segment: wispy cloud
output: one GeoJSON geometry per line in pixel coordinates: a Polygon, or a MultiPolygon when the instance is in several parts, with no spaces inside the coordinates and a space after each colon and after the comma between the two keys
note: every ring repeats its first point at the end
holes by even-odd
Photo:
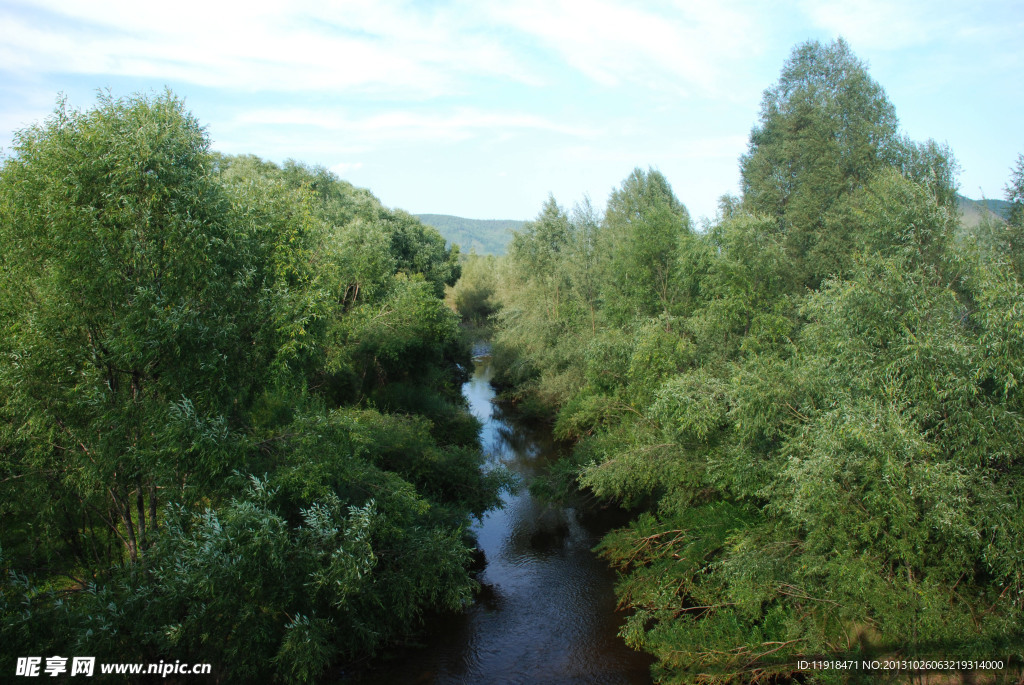
{"type": "Polygon", "coordinates": [[[466,77],[487,76],[535,86],[551,82],[545,74],[557,63],[578,71],[598,84],[609,87],[627,83],[660,88],[714,90],[727,84],[731,67],[757,51],[763,42],[756,28],[757,16],[740,0],[718,3],[625,3],[612,0],[525,0],[513,3],[483,3],[466,0],[424,3],[407,0],[352,0],[330,3],[300,0],[288,4],[256,0],[244,6],[197,0],[183,0],[173,6],[122,0],[83,4],[74,0],[16,0],[0,10],[0,63],[10,69],[171,79],[210,87],[284,92],[343,90],[426,97],[466,91],[466,77]]]}
{"type": "Polygon", "coordinates": [[[758,50],[762,43],[754,25],[756,18],[748,9],[734,2],[704,3],[678,1],[673,3],[626,3],[607,0],[529,0],[513,4],[495,3],[487,6],[493,21],[530,35],[572,67],[600,85],[612,87],[626,83],[661,88],[719,91],[730,79],[725,78],[732,64],[738,63],[758,50]]]}
{"type": "Polygon", "coordinates": [[[472,29],[449,10],[427,11],[405,2],[284,3],[255,1],[244,6],[186,0],[169,9],[166,5],[131,2],[84,3],[42,0],[28,4],[15,2],[0,10],[0,59],[6,68],[51,73],[99,74],[170,79],[211,87],[285,92],[355,90],[407,96],[429,96],[460,90],[459,76],[479,73],[528,83],[534,77],[518,66],[516,58],[498,42],[472,29]]]}
{"type": "Polygon", "coordinates": [[[476,108],[458,108],[449,112],[416,112],[405,110],[386,111],[359,118],[351,117],[334,109],[285,107],[257,109],[239,114],[234,123],[240,126],[250,125],[279,127],[298,126],[313,127],[337,134],[347,134],[365,143],[375,143],[399,141],[450,142],[465,140],[482,135],[505,135],[519,131],[544,131],[579,137],[591,137],[601,134],[599,129],[580,125],[559,123],[540,116],[524,113],[488,111],[476,108]]]}
{"type": "Polygon", "coordinates": [[[954,41],[1010,40],[1005,47],[1020,49],[1020,31],[1024,26],[1024,15],[1017,0],[973,4],[924,0],[905,0],[899,3],[888,0],[801,0],[800,6],[813,25],[835,34],[841,34],[857,49],[891,52],[931,45],[947,46],[954,41]],[[1004,19],[1015,14],[1017,19],[1008,23],[1004,19]],[[993,16],[1001,16],[1002,21],[993,21],[993,16]]]}
{"type": "Polygon", "coordinates": [[[968,169],[994,169],[994,181],[963,177],[964,187],[1001,188],[1012,152],[1024,148],[1012,112],[1018,112],[1024,67],[1024,15],[1019,0],[985,0],[978,6],[950,0],[799,0],[771,5],[749,0],[426,0],[252,0],[243,7],[214,0],[180,0],[172,5],[124,0],[0,0],[0,145],[8,146],[13,131],[48,115],[57,91],[69,93],[72,105],[85,106],[96,86],[148,91],[171,85],[205,123],[218,150],[282,159],[293,157],[353,175],[398,206],[429,207],[470,215],[529,215],[550,189],[567,199],[589,191],[599,198],[635,165],[659,164],[697,213],[713,213],[715,196],[735,186],[736,163],[756,114],[761,91],[771,84],[794,42],[844,35],[898,105],[901,118],[916,135],[948,140],[968,169]],[[510,182],[495,183],[506,172],[510,182]]]}

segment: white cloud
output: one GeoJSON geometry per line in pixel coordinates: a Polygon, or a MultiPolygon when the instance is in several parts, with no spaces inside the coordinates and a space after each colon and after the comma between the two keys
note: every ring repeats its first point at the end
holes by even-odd
{"type": "Polygon", "coordinates": [[[921,45],[948,35],[948,24],[953,20],[948,13],[938,11],[934,4],[914,1],[896,2],[889,0],[804,0],[800,5],[814,25],[845,38],[856,48],[894,50],[921,45]]]}
{"type": "Polygon", "coordinates": [[[847,39],[856,50],[898,51],[929,46],[948,48],[954,43],[964,42],[984,46],[993,42],[1003,43],[1013,52],[1020,52],[1020,31],[1024,26],[1024,15],[1020,11],[1019,0],[971,4],[947,0],[903,0],[897,3],[890,0],[801,0],[800,7],[813,25],[847,39]]]}
{"type": "Polygon", "coordinates": [[[309,1],[296,3],[255,2],[244,5],[189,0],[173,5],[131,2],[82,3],[59,0],[44,0],[0,9],[0,62],[5,69],[49,73],[101,74],[178,80],[210,87],[290,92],[356,90],[424,97],[458,90],[461,74],[487,74],[529,83],[534,77],[519,67],[516,59],[500,43],[472,30],[451,11],[427,12],[403,1],[323,3],[309,1]]]}
{"type": "Polygon", "coordinates": [[[570,65],[601,85],[616,86],[625,83],[637,83],[645,86],[696,89],[703,91],[720,91],[729,81],[730,65],[738,64],[758,51],[761,45],[754,14],[735,3],[707,3],[687,2],[638,4],[596,0],[528,0],[521,3],[488,5],[490,14],[496,21],[530,35],[558,54],[570,65]]]}
{"type": "Polygon", "coordinates": [[[756,14],[739,0],[720,2],[628,3],[617,0],[525,0],[513,3],[458,1],[420,4],[411,0],[349,0],[342,2],[249,2],[243,9],[236,4],[183,0],[173,6],[124,0],[90,3],[73,0],[16,0],[0,12],[0,69],[54,73],[99,74],[178,80],[210,87],[283,92],[357,90],[405,98],[467,92],[466,77],[489,76],[530,85],[547,84],[551,53],[601,86],[636,83],[647,87],[719,91],[735,80],[735,66],[757,53],[764,42],[756,14]]]}
{"type": "MultiPolygon", "coordinates": [[[[97,85],[149,90],[172,84],[208,126],[216,148],[228,152],[255,152],[279,160],[292,157],[354,173],[399,204],[427,206],[455,188],[452,202],[488,202],[500,207],[548,189],[601,195],[635,165],[655,164],[677,176],[688,200],[734,187],[736,159],[744,149],[761,90],[771,84],[794,42],[843,34],[899,104],[901,117],[960,150],[987,145],[1000,151],[1020,149],[1018,127],[996,122],[993,113],[1018,111],[1024,60],[1024,19],[1019,0],[992,0],[977,6],[948,0],[809,0],[770,4],[744,0],[313,0],[253,0],[243,6],[214,0],[180,0],[172,5],[124,0],[0,0],[0,132],[5,133],[47,116],[57,89],[78,97],[97,85]],[[988,135],[961,143],[952,137],[972,128],[988,135]],[[499,169],[516,182],[492,184],[499,169]],[[470,194],[462,186],[480,186],[470,194]]],[[[974,161],[974,167],[997,167],[998,183],[964,178],[965,186],[999,187],[1005,180],[1004,160],[974,161]]]]}
{"type": "Polygon", "coordinates": [[[601,133],[596,128],[573,124],[561,124],[533,114],[509,112],[495,112],[472,108],[460,108],[444,113],[426,112],[422,113],[403,110],[386,111],[356,119],[334,109],[292,108],[265,108],[244,112],[236,118],[235,125],[250,125],[276,127],[305,126],[314,127],[337,134],[348,135],[366,145],[374,143],[401,141],[434,142],[455,142],[483,135],[506,135],[521,131],[551,132],[576,137],[591,137],[601,133]]]}
{"type": "Polygon", "coordinates": [[[711,160],[729,160],[732,164],[746,149],[747,137],[739,135],[725,135],[694,138],[679,138],[667,141],[661,141],[656,147],[648,141],[634,140],[625,145],[616,145],[611,147],[599,145],[571,145],[560,148],[560,153],[564,158],[580,162],[614,162],[625,168],[630,165],[639,165],[653,164],[701,162],[711,160]]]}

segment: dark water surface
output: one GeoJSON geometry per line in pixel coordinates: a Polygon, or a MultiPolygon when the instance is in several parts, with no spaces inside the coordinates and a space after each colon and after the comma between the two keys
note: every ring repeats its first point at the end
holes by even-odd
{"type": "Polygon", "coordinates": [[[549,430],[506,418],[494,404],[490,361],[486,347],[478,346],[473,378],[462,387],[472,411],[482,422],[481,443],[491,463],[502,464],[523,477],[524,485],[516,494],[504,494],[504,507],[487,515],[474,529],[488,564],[477,578],[484,588],[475,604],[465,613],[429,625],[422,649],[408,650],[374,671],[362,683],[511,683],[649,684],[649,657],[627,648],[617,634],[624,617],[615,610],[614,573],[590,551],[612,524],[595,517],[584,517],[574,510],[546,505],[532,498],[524,484],[558,455],[549,430]]]}

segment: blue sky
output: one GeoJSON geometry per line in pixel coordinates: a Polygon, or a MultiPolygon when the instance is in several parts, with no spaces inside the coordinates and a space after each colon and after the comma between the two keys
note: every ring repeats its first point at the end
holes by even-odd
{"type": "Polygon", "coordinates": [[[790,2],[628,2],[624,0],[422,1],[380,0],[223,3],[213,0],[167,3],[0,0],[0,148],[9,149],[15,131],[48,115],[61,91],[75,108],[91,108],[97,89],[110,89],[115,96],[172,89],[207,127],[214,150],[254,154],[278,162],[291,158],[331,168],[343,178],[371,190],[386,205],[418,213],[444,213],[476,218],[533,218],[550,192],[566,208],[588,195],[598,208],[635,166],[660,169],[695,217],[714,215],[718,196],[738,190],[738,161],[758,115],[761,93],[774,82],[794,45],[809,39],[829,41],[841,34],[887,92],[908,136],[949,143],[961,165],[961,193],[999,199],[1024,140],[1024,2],[813,0],[790,2]]]}

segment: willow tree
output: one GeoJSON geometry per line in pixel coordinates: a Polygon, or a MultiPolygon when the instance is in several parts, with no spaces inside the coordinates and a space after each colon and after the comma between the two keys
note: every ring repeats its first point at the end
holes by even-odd
{"type": "Polygon", "coordinates": [[[620,322],[634,316],[653,316],[671,313],[679,298],[678,284],[675,278],[677,254],[683,236],[691,232],[689,214],[681,202],[677,199],[664,175],[657,171],[636,168],[609,199],[602,234],[604,246],[608,255],[604,298],[620,322]]]}
{"type": "Polygon", "coordinates": [[[217,449],[204,450],[205,456],[181,447],[182,438],[215,444],[226,436],[225,416],[235,376],[244,308],[231,306],[248,288],[238,279],[249,249],[228,218],[230,207],[211,173],[206,132],[169,92],[159,97],[120,100],[101,95],[97,108],[85,113],[60,105],[48,122],[20,131],[0,174],[0,244],[4,244],[4,268],[0,275],[1,347],[6,358],[0,368],[1,405],[8,442],[15,446],[14,471],[47,473],[46,485],[61,496],[32,503],[43,527],[54,527],[81,557],[101,555],[106,545],[82,532],[105,527],[133,560],[139,557],[155,524],[159,500],[219,468],[210,461],[217,449]]]}
{"type": "Polygon", "coordinates": [[[854,56],[845,40],[839,39],[827,46],[813,40],[798,46],[784,66],[778,82],[764,92],[758,124],[752,129],[747,153],[740,159],[744,205],[751,211],[775,216],[786,235],[787,252],[801,267],[806,282],[813,286],[826,276],[832,263],[829,253],[846,247],[832,243],[821,219],[841,197],[864,186],[876,171],[897,161],[900,151],[897,116],[882,87],[869,76],[866,66],[854,56]]]}
{"type": "Polygon", "coordinates": [[[1005,198],[1010,203],[1006,228],[1000,234],[998,240],[999,250],[1011,265],[1019,279],[1024,279],[1024,153],[1018,157],[1010,179],[1005,188],[1005,198]]]}

